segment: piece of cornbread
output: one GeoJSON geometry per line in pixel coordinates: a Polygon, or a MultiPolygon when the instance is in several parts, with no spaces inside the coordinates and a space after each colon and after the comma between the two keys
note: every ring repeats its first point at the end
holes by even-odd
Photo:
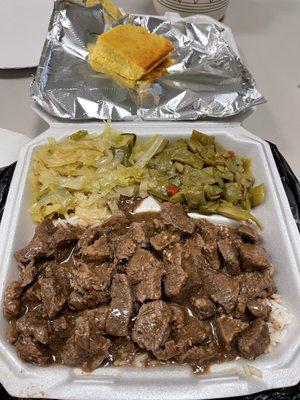
{"type": "Polygon", "coordinates": [[[171,42],[163,37],[149,32],[145,28],[132,25],[119,25],[99,36],[91,55],[91,61],[100,64],[111,71],[128,79],[133,80],[138,80],[144,75],[152,70],[164,60],[173,50],[173,46],[171,42]]]}

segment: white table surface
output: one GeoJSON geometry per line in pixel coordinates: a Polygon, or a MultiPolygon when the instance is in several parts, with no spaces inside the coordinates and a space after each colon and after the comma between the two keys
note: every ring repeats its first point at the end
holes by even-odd
{"type": "MultiPolygon", "coordinates": [[[[300,159],[299,155],[300,133],[300,0],[231,0],[224,22],[232,28],[243,60],[254,76],[260,89],[268,101],[264,104],[257,107],[256,111],[247,118],[243,124],[248,130],[260,137],[273,142],[277,145],[290,164],[298,178],[300,178],[300,159]]],[[[0,127],[23,133],[32,138],[43,132],[48,126],[31,109],[31,101],[29,97],[29,86],[34,70],[1,70],[0,75],[0,127]]],[[[131,12],[155,14],[151,0],[116,0],[116,3],[131,12]]]]}

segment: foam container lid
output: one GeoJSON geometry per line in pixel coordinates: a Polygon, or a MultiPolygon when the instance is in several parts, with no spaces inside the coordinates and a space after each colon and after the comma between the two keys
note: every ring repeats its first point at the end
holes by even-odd
{"type": "MultiPolygon", "coordinates": [[[[165,366],[142,369],[127,367],[113,367],[101,368],[89,373],[63,366],[42,367],[25,363],[18,358],[14,347],[5,341],[5,333],[7,322],[2,318],[0,322],[0,381],[10,394],[17,397],[39,397],[76,400],[161,399],[171,400],[220,398],[243,395],[279,387],[296,385],[300,377],[300,315],[298,309],[300,302],[300,245],[299,234],[294,220],[269,146],[266,142],[248,132],[236,122],[225,123],[213,122],[126,122],[112,123],[118,129],[136,133],[144,138],[157,132],[171,138],[187,137],[194,128],[210,134],[214,134],[218,142],[241,155],[251,157],[253,161],[253,170],[257,183],[265,182],[267,195],[265,203],[254,209],[254,213],[264,225],[263,235],[264,245],[276,270],[275,279],[279,294],[283,296],[283,303],[294,316],[283,342],[275,347],[273,351],[247,363],[259,369],[262,374],[261,378],[240,376],[238,367],[247,361],[237,361],[212,367],[209,373],[201,375],[194,375],[188,366],[165,366]]],[[[31,199],[30,189],[27,178],[32,161],[32,156],[37,146],[44,144],[50,136],[60,139],[79,129],[86,129],[92,132],[102,132],[102,123],[52,123],[48,130],[24,146],[20,154],[10,189],[0,229],[1,240],[0,245],[0,303],[2,310],[4,288],[13,280],[17,278],[18,269],[12,253],[23,246],[32,238],[35,227],[28,212],[31,199]]],[[[225,218],[217,216],[210,219],[216,222],[225,222],[225,218]]]]}

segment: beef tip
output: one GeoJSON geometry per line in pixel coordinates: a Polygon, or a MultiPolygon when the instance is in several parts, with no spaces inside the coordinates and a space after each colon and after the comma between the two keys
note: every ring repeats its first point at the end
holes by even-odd
{"type": "Polygon", "coordinates": [[[238,233],[242,238],[245,242],[254,243],[259,243],[261,239],[260,238],[259,234],[257,232],[254,228],[250,226],[245,224],[241,224],[238,228],[237,231],[238,233]]]}
{"type": "Polygon", "coordinates": [[[121,239],[116,242],[115,247],[114,253],[116,261],[126,261],[130,259],[133,255],[134,254],[136,249],[136,245],[134,241],[124,235],[121,239]]]}
{"type": "Polygon", "coordinates": [[[106,329],[107,333],[116,336],[127,336],[128,334],[129,324],[133,310],[133,298],[131,290],[127,276],[124,274],[115,274],[113,280],[111,288],[111,298],[112,298],[108,315],[106,322],[106,329]]]}
{"type": "Polygon", "coordinates": [[[74,280],[72,284],[75,289],[83,294],[86,291],[101,291],[105,290],[109,287],[111,280],[112,274],[115,268],[113,264],[105,263],[95,267],[91,267],[86,264],[81,264],[77,270],[74,275],[74,280]]]}
{"type": "Polygon", "coordinates": [[[187,362],[188,363],[193,363],[197,364],[197,366],[201,365],[205,366],[208,362],[211,362],[218,359],[220,357],[220,353],[216,344],[213,341],[208,344],[194,346],[181,355],[179,359],[183,363],[187,362]]]}
{"type": "Polygon", "coordinates": [[[235,229],[225,225],[218,225],[218,235],[220,239],[224,239],[229,238],[233,241],[235,242],[238,238],[238,236],[235,231],[235,229]]]}
{"type": "Polygon", "coordinates": [[[143,247],[147,247],[149,242],[149,241],[146,234],[145,223],[143,222],[133,222],[130,226],[127,234],[138,246],[143,247]]]}
{"type": "Polygon", "coordinates": [[[145,279],[141,281],[138,285],[133,286],[133,291],[136,301],[143,303],[148,300],[157,300],[161,298],[161,280],[163,271],[160,267],[156,269],[151,269],[147,270],[146,274],[145,279]]]}
{"type": "Polygon", "coordinates": [[[123,337],[118,337],[120,338],[115,338],[113,341],[113,345],[111,351],[114,366],[127,366],[131,365],[134,361],[137,351],[137,347],[130,339],[123,337]]]}
{"type": "Polygon", "coordinates": [[[94,337],[91,341],[94,345],[94,347],[93,356],[88,359],[82,366],[83,370],[87,371],[88,372],[98,368],[109,355],[109,349],[111,345],[111,343],[110,339],[104,337],[99,335],[96,339],[95,341],[94,337]]]}
{"type": "Polygon", "coordinates": [[[168,246],[177,242],[180,240],[180,236],[176,233],[166,231],[162,231],[162,232],[156,234],[155,236],[151,237],[150,242],[152,246],[153,246],[155,250],[160,251],[164,249],[168,246]]]}
{"type": "Polygon", "coordinates": [[[98,289],[103,291],[109,288],[110,284],[113,276],[116,271],[116,268],[114,264],[110,263],[104,263],[100,265],[97,265],[94,269],[98,279],[98,285],[99,283],[98,289]]]}
{"type": "Polygon", "coordinates": [[[165,225],[161,219],[155,218],[153,220],[154,229],[159,232],[165,230],[165,225]]]}
{"type": "Polygon", "coordinates": [[[231,318],[233,316],[222,315],[221,317],[217,318],[216,323],[216,329],[219,341],[225,350],[231,350],[233,340],[238,334],[247,328],[249,324],[238,319],[231,318]]]}
{"type": "Polygon", "coordinates": [[[25,263],[29,262],[32,260],[39,259],[43,257],[48,257],[54,254],[54,247],[52,239],[52,235],[54,230],[54,224],[49,220],[45,220],[36,227],[35,233],[33,238],[27,246],[20,250],[15,253],[15,257],[18,262],[25,263]]]}
{"type": "Polygon", "coordinates": [[[216,241],[211,241],[206,243],[203,247],[203,253],[205,258],[208,265],[211,269],[216,270],[220,269],[220,265],[221,266],[219,257],[218,252],[218,246],[216,241]]]}
{"type": "Polygon", "coordinates": [[[21,286],[20,282],[16,281],[14,281],[6,287],[4,294],[4,304],[3,309],[4,317],[9,320],[18,317],[20,311],[21,301],[21,297],[23,290],[22,286],[21,286]]]}
{"type": "Polygon", "coordinates": [[[61,285],[64,290],[69,290],[70,288],[70,277],[73,270],[73,269],[72,265],[67,263],[61,264],[59,264],[53,261],[46,263],[45,266],[43,273],[43,277],[54,277],[61,285]]]}
{"type": "Polygon", "coordinates": [[[81,347],[77,345],[74,335],[72,335],[66,342],[62,349],[60,356],[62,363],[62,364],[70,366],[82,366],[83,364],[86,360],[86,352],[81,347]]]}
{"type": "Polygon", "coordinates": [[[182,247],[183,253],[181,259],[181,267],[184,271],[187,278],[185,283],[177,296],[172,297],[172,301],[179,303],[184,303],[192,296],[197,293],[202,284],[202,281],[199,272],[200,268],[205,266],[205,262],[204,257],[202,253],[203,240],[200,235],[195,235],[195,237],[191,238],[186,241],[182,247]]]}
{"type": "Polygon", "coordinates": [[[247,310],[256,318],[260,318],[267,321],[272,310],[272,308],[268,305],[261,299],[257,299],[255,300],[249,300],[247,303],[247,310]]]}
{"type": "Polygon", "coordinates": [[[81,235],[77,243],[76,248],[77,250],[81,252],[81,250],[88,246],[92,244],[99,231],[99,227],[97,226],[91,226],[84,230],[84,231],[81,235]]]}
{"type": "Polygon", "coordinates": [[[231,240],[229,238],[218,241],[218,248],[221,254],[224,261],[224,266],[227,272],[231,275],[236,275],[240,273],[240,269],[238,257],[237,253],[235,249],[232,244],[231,240]]]}
{"type": "Polygon", "coordinates": [[[7,342],[8,342],[11,344],[17,343],[16,342],[19,336],[19,334],[16,328],[16,321],[9,321],[9,322],[7,326],[5,338],[7,342]]]}
{"type": "Polygon", "coordinates": [[[43,344],[47,344],[49,339],[48,336],[48,329],[47,322],[39,314],[34,311],[30,311],[24,315],[16,321],[16,328],[18,333],[24,336],[32,336],[38,342],[43,344]]]}
{"type": "Polygon", "coordinates": [[[188,275],[185,271],[182,266],[182,257],[183,253],[182,246],[177,242],[172,249],[164,251],[164,256],[163,258],[166,270],[166,273],[163,279],[164,285],[164,291],[166,296],[169,297],[178,296],[181,290],[186,283],[188,275]]]}
{"type": "Polygon", "coordinates": [[[90,310],[89,314],[82,314],[76,318],[75,326],[73,335],[68,339],[64,347],[61,355],[62,361],[65,365],[77,366],[82,366],[83,369],[89,371],[99,367],[108,356],[111,342],[101,334],[101,330],[99,330],[99,324],[95,323],[95,314],[90,310]]]}
{"type": "Polygon", "coordinates": [[[260,297],[264,298],[268,297],[275,292],[275,288],[271,278],[268,272],[263,273],[257,272],[250,272],[248,273],[244,273],[238,276],[240,284],[240,294],[242,294],[248,298],[253,299],[260,297]]]}
{"type": "Polygon", "coordinates": [[[106,322],[109,311],[109,306],[101,306],[99,307],[94,309],[88,310],[83,311],[81,315],[88,319],[90,325],[94,330],[95,331],[99,332],[104,333],[105,331],[106,322]]]}
{"type": "Polygon", "coordinates": [[[33,259],[32,261],[21,269],[20,274],[20,280],[19,278],[22,287],[25,287],[31,285],[38,275],[50,265],[51,267],[52,262],[48,261],[41,262],[37,262],[37,264],[33,259]]]}
{"type": "Polygon", "coordinates": [[[177,347],[181,352],[185,352],[188,348],[194,345],[202,343],[209,336],[209,332],[206,325],[195,317],[189,317],[187,322],[184,326],[179,328],[174,332],[173,332],[172,336],[176,343],[177,347]]]}
{"type": "Polygon", "coordinates": [[[161,216],[162,220],[165,224],[170,226],[180,231],[188,233],[193,233],[195,225],[193,220],[187,216],[181,204],[177,203],[172,203],[164,202],[161,206],[161,216]]]}
{"type": "Polygon", "coordinates": [[[205,259],[202,252],[205,245],[205,243],[201,235],[200,234],[196,234],[191,238],[190,238],[185,242],[184,247],[184,256],[186,259],[190,257],[194,263],[197,267],[205,266],[205,259]]]}
{"type": "Polygon", "coordinates": [[[23,361],[35,363],[41,365],[46,363],[48,359],[48,357],[42,349],[40,345],[35,342],[33,338],[29,336],[25,336],[21,335],[18,339],[16,343],[16,350],[18,355],[23,361]]]}
{"type": "Polygon", "coordinates": [[[40,286],[38,281],[34,283],[29,287],[28,287],[23,296],[24,301],[37,302],[41,300],[41,291],[40,286]]]}
{"type": "Polygon", "coordinates": [[[65,338],[67,335],[69,326],[68,325],[67,319],[63,315],[53,320],[48,322],[49,326],[49,331],[55,335],[61,337],[61,338],[65,338]]]}
{"type": "Polygon", "coordinates": [[[214,303],[209,299],[204,297],[199,296],[195,296],[191,298],[191,303],[199,319],[202,320],[214,317],[216,313],[216,307],[214,303]]]}
{"type": "Polygon", "coordinates": [[[68,303],[70,308],[72,309],[79,310],[83,310],[87,308],[93,308],[97,307],[100,303],[107,303],[109,302],[111,297],[110,294],[110,290],[106,289],[108,290],[100,291],[90,290],[90,291],[82,293],[77,291],[77,290],[72,291],[68,299],[68,303]]]}
{"type": "Polygon", "coordinates": [[[58,280],[53,277],[42,277],[39,281],[41,292],[40,292],[42,303],[43,301],[44,308],[49,318],[54,318],[62,309],[68,298],[68,294],[63,288],[61,284],[58,280]]]}
{"type": "Polygon", "coordinates": [[[248,272],[256,270],[262,270],[266,269],[270,267],[270,263],[268,260],[266,252],[261,246],[254,244],[242,243],[239,249],[239,253],[241,261],[241,266],[243,270],[248,272]]]}
{"type": "Polygon", "coordinates": [[[219,304],[224,307],[226,313],[230,313],[233,309],[237,300],[239,292],[239,283],[234,279],[221,272],[216,272],[207,270],[203,270],[200,272],[204,285],[205,289],[210,296],[211,300],[219,304]]]}
{"type": "Polygon", "coordinates": [[[201,218],[202,219],[196,219],[195,222],[197,231],[200,233],[205,242],[211,242],[215,241],[218,236],[218,232],[219,230],[218,226],[212,223],[205,219],[201,218]]]}
{"type": "Polygon", "coordinates": [[[111,256],[111,251],[107,238],[104,236],[102,236],[92,244],[82,250],[82,255],[85,261],[94,261],[103,262],[108,260],[111,256]]]}
{"type": "Polygon", "coordinates": [[[126,267],[126,272],[130,281],[134,285],[133,289],[136,300],[142,303],[146,300],[155,300],[160,299],[161,295],[161,279],[164,272],[164,269],[161,262],[148,251],[143,249],[139,249],[132,258],[131,258],[126,267]]]}
{"type": "Polygon", "coordinates": [[[248,297],[245,295],[241,293],[242,294],[239,294],[236,304],[233,315],[235,318],[239,318],[242,317],[246,310],[247,300],[248,302],[248,297]]]}
{"type": "Polygon", "coordinates": [[[124,212],[120,211],[119,211],[115,213],[114,213],[107,221],[103,223],[101,228],[105,231],[103,232],[111,233],[115,233],[115,232],[119,233],[125,229],[129,225],[129,221],[127,217],[124,212]]]}
{"type": "Polygon", "coordinates": [[[164,346],[155,351],[153,351],[153,353],[158,360],[163,361],[167,361],[173,358],[178,354],[178,350],[174,340],[170,340],[166,342],[164,346]]]}
{"type": "Polygon", "coordinates": [[[33,264],[33,259],[28,266],[24,268],[20,271],[20,283],[22,287],[25,287],[31,284],[34,280],[39,271],[39,270],[38,266],[33,264]]]}
{"type": "Polygon", "coordinates": [[[258,320],[253,321],[247,329],[241,333],[238,339],[238,349],[241,356],[247,359],[254,359],[260,355],[265,353],[270,343],[270,336],[268,327],[267,323],[260,319],[256,319],[258,320]]]}
{"type": "Polygon", "coordinates": [[[96,352],[98,347],[99,343],[95,340],[97,336],[100,336],[100,346],[102,347],[103,344],[102,337],[100,332],[96,333],[92,328],[90,319],[86,315],[81,315],[76,318],[74,334],[75,343],[82,349],[92,353],[96,352]]]}
{"type": "Polygon", "coordinates": [[[54,243],[55,247],[63,247],[75,242],[79,239],[82,234],[83,230],[80,226],[76,225],[76,226],[70,224],[66,224],[65,226],[60,225],[55,228],[52,238],[54,243]]]}
{"type": "Polygon", "coordinates": [[[194,262],[192,257],[183,260],[182,267],[187,275],[186,284],[182,288],[178,296],[172,297],[172,301],[177,303],[182,304],[186,303],[190,297],[196,294],[199,290],[201,288],[202,282],[199,272],[200,270],[194,262]]]}
{"type": "Polygon", "coordinates": [[[169,306],[172,312],[172,327],[175,327],[173,328],[178,329],[182,327],[186,324],[187,316],[187,314],[185,308],[181,306],[176,304],[168,303],[169,306]]]}
{"type": "Polygon", "coordinates": [[[132,340],[137,343],[140,348],[155,351],[165,344],[169,337],[172,314],[170,307],[164,302],[160,300],[155,301],[143,305],[140,309],[132,331],[132,340]]]}

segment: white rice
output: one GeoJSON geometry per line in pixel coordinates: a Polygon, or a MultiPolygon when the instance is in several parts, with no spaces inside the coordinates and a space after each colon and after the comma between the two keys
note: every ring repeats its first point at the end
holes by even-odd
{"type": "Polygon", "coordinates": [[[287,308],[282,305],[282,297],[278,294],[274,294],[269,298],[265,300],[266,304],[270,306],[272,309],[269,320],[268,325],[270,333],[270,344],[268,348],[268,352],[272,351],[272,350],[277,344],[282,342],[287,332],[287,326],[291,323],[292,319],[292,315],[287,308]]]}

